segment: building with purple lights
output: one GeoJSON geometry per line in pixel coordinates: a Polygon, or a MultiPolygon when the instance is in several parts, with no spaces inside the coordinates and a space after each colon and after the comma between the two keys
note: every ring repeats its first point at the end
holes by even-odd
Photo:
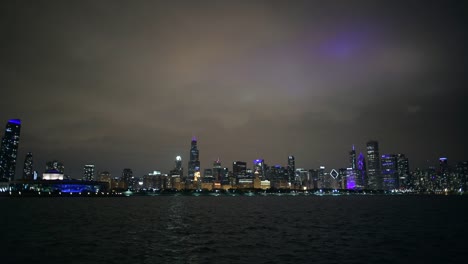
{"type": "Polygon", "coordinates": [[[187,181],[191,182],[192,181],[194,180],[195,174],[200,172],[199,149],[198,151],[197,142],[197,140],[194,136],[191,141],[190,158],[188,162],[188,176],[187,181]]]}

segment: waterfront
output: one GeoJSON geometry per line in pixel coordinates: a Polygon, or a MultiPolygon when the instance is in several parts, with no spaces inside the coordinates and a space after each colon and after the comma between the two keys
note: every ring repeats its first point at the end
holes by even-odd
{"type": "Polygon", "coordinates": [[[0,198],[0,208],[4,213],[0,220],[2,227],[1,251],[2,263],[130,263],[307,263],[408,263],[412,262],[439,263],[453,263],[465,260],[468,256],[464,247],[468,236],[466,207],[468,197],[464,196],[266,196],[245,197],[174,196],[111,198],[101,199],[87,198],[0,198]]]}

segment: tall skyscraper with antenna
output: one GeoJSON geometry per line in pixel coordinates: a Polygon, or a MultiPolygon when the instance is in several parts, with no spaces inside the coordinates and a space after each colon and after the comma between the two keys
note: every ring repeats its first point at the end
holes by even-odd
{"type": "Polygon", "coordinates": [[[194,178],[195,174],[200,172],[200,171],[199,150],[198,150],[196,137],[192,137],[190,153],[190,158],[188,164],[188,180],[192,181],[194,178]]]}

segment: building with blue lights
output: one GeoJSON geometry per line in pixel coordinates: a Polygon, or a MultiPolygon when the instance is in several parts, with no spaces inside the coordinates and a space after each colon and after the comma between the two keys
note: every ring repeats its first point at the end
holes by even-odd
{"type": "Polygon", "coordinates": [[[357,188],[363,189],[367,189],[368,187],[368,181],[366,167],[366,162],[363,154],[361,152],[358,157],[357,164],[357,169],[358,173],[357,175],[356,184],[357,188]]]}
{"type": "Polygon", "coordinates": [[[7,124],[4,135],[2,138],[0,152],[0,181],[6,181],[13,180],[15,176],[16,169],[17,155],[20,136],[21,125],[21,121],[18,119],[10,119],[7,124]]]}
{"type": "Polygon", "coordinates": [[[254,175],[257,175],[260,179],[264,179],[265,177],[265,164],[263,159],[257,159],[253,161],[253,171],[254,175]]]}
{"type": "Polygon", "coordinates": [[[397,166],[397,156],[393,154],[388,154],[390,155],[382,155],[381,158],[381,173],[383,181],[383,189],[386,190],[391,190],[398,189],[399,187],[398,167],[397,166]]]}

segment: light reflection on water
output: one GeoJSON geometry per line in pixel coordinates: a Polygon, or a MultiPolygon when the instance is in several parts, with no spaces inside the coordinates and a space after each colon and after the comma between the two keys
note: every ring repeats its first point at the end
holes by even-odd
{"type": "Polygon", "coordinates": [[[257,196],[253,197],[205,196],[196,197],[184,196],[160,196],[156,197],[102,198],[0,198],[0,208],[4,215],[0,217],[1,231],[0,263],[61,263],[64,259],[68,263],[247,263],[351,263],[414,262],[419,261],[448,263],[468,258],[464,245],[468,232],[466,225],[468,218],[460,209],[466,207],[468,197],[390,196],[343,196],[339,197],[295,196],[257,196]]]}

